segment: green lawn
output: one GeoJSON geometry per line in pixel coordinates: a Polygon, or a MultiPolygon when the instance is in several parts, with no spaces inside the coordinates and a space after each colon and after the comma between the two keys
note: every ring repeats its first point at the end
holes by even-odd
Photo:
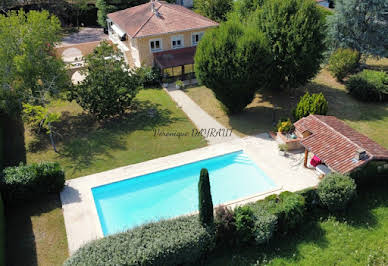
{"type": "MultiPolygon", "coordinates": [[[[190,132],[195,127],[183,112],[176,105],[163,89],[146,89],[140,91],[136,99],[138,101],[137,110],[120,119],[103,124],[94,122],[75,102],[70,103],[62,100],[55,101],[50,108],[54,111],[62,113],[62,121],[56,125],[57,129],[58,154],[53,151],[47,137],[37,138],[26,131],[26,144],[28,148],[27,159],[29,163],[46,160],[59,162],[65,169],[67,179],[74,178],[126,165],[148,160],[205,146],[207,142],[201,137],[155,137],[153,129],[169,132],[190,132]]],[[[9,265],[61,265],[68,256],[67,241],[60,200],[57,195],[40,201],[27,203],[20,208],[10,208],[7,212],[7,257],[9,265]]]]}
{"type": "MultiPolygon", "coordinates": [[[[291,116],[291,111],[296,105],[300,97],[307,90],[313,93],[323,92],[329,103],[329,111],[328,115],[333,115],[343,120],[352,127],[367,135],[383,146],[388,147],[388,104],[384,103],[367,103],[361,102],[348,95],[343,84],[337,83],[326,70],[322,70],[317,77],[305,86],[292,91],[264,91],[257,94],[253,102],[240,114],[229,116],[223,111],[220,104],[214,96],[211,90],[203,86],[197,87],[193,87],[186,89],[187,94],[206,111],[224,125],[233,128],[235,133],[241,136],[252,135],[271,130],[279,118],[291,116]]],[[[368,68],[388,70],[388,59],[378,61],[374,60],[368,60],[368,68]]]]}
{"type": "Polygon", "coordinates": [[[209,265],[316,265],[388,265],[388,199],[387,186],[362,191],[356,200],[343,214],[330,216],[324,211],[316,211],[308,214],[308,221],[296,231],[287,236],[277,237],[266,246],[256,247],[247,247],[239,249],[227,248],[215,252],[209,259],[209,265]]]}
{"type": "Polygon", "coordinates": [[[205,146],[207,142],[201,137],[164,137],[154,136],[154,129],[159,129],[166,132],[190,132],[195,127],[183,112],[162,89],[144,89],[137,96],[138,105],[137,110],[120,119],[103,124],[94,122],[89,115],[82,113],[81,107],[74,102],[70,103],[66,101],[56,101],[51,108],[54,111],[62,113],[62,121],[56,125],[58,147],[59,153],[55,153],[51,147],[47,135],[39,139],[27,134],[26,143],[28,148],[27,159],[28,163],[46,160],[59,162],[65,169],[67,179],[79,177],[119,167],[189,150],[205,146]]]}

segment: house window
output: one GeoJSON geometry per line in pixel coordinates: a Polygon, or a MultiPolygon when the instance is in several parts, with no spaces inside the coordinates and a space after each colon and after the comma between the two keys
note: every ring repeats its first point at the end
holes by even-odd
{"type": "Polygon", "coordinates": [[[192,36],[192,44],[193,46],[197,45],[202,38],[204,34],[204,32],[199,32],[197,33],[193,33],[192,36]]]}
{"type": "Polygon", "coordinates": [[[153,39],[155,40],[150,40],[150,48],[152,52],[157,52],[162,50],[162,43],[161,39],[153,39]]]}
{"type": "Polygon", "coordinates": [[[180,48],[184,47],[184,40],[183,35],[178,35],[176,36],[172,36],[171,39],[171,45],[172,49],[180,48]]]}

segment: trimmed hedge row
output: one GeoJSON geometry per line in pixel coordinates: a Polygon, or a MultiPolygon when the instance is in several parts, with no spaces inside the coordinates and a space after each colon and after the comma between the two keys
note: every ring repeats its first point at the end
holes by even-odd
{"type": "Polygon", "coordinates": [[[213,249],[215,244],[213,231],[202,226],[199,221],[198,215],[183,217],[171,220],[164,220],[157,222],[144,225],[125,232],[106,237],[92,242],[82,247],[73,254],[64,264],[65,265],[148,265],[182,265],[193,264],[201,260],[209,251],[213,249]]]}
{"type": "Polygon", "coordinates": [[[42,163],[27,165],[22,165],[15,167],[9,167],[3,170],[3,174],[0,178],[0,190],[3,194],[4,200],[7,204],[12,203],[22,202],[26,200],[32,200],[34,199],[50,193],[58,193],[63,189],[65,181],[65,175],[63,170],[58,163],[45,162],[47,163],[42,163]]]}
{"type": "Polygon", "coordinates": [[[346,87],[349,93],[359,100],[363,101],[374,102],[372,101],[379,102],[388,101],[388,74],[382,71],[368,70],[366,69],[361,72],[357,74],[350,77],[346,84],[346,87]]]}

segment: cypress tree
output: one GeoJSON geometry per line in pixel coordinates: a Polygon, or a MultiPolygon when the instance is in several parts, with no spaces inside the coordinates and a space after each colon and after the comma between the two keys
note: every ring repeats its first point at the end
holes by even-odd
{"type": "Polygon", "coordinates": [[[202,168],[200,173],[200,177],[198,185],[199,199],[199,218],[202,225],[207,226],[212,226],[214,221],[213,206],[210,185],[208,170],[204,168],[202,168]]]}

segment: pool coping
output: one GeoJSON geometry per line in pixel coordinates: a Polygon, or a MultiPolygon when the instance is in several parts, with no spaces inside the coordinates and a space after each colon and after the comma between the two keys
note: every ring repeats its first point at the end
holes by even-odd
{"type": "MultiPolygon", "coordinates": [[[[199,161],[204,160],[234,152],[242,151],[247,154],[252,161],[274,182],[276,187],[260,193],[221,204],[233,207],[260,199],[267,195],[284,191],[284,187],[270,174],[266,170],[257,159],[254,155],[255,150],[251,146],[250,141],[255,137],[246,137],[248,138],[239,139],[228,142],[212,145],[201,148],[159,158],[118,168],[111,170],[74,179],[66,181],[65,187],[60,195],[68,241],[69,253],[72,254],[80,247],[89,241],[104,237],[97,210],[92,193],[92,188],[152,173],[199,161]]],[[[270,144],[275,146],[278,144],[270,144]]]]}

